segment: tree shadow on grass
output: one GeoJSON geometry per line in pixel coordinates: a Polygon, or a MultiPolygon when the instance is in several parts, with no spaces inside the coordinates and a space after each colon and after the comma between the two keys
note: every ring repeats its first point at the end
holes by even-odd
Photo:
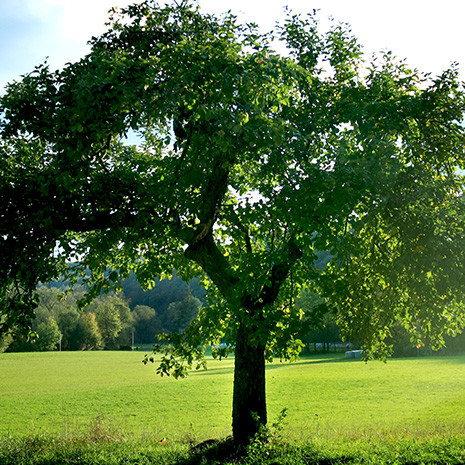
{"type": "Polygon", "coordinates": [[[350,363],[360,362],[360,360],[349,359],[345,359],[345,358],[341,356],[336,358],[320,359],[312,359],[303,357],[296,361],[290,362],[282,362],[276,361],[278,362],[268,363],[266,366],[266,370],[271,370],[281,368],[285,366],[304,366],[325,364],[346,362],[350,363]]]}
{"type": "MultiPolygon", "coordinates": [[[[325,355],[321,358],[316,359],[311,356],[303,356],[298,360],[291,362],[282,362],[278,360],[275,360],[271,363],[267,363],[266,370],[271,370],[281,368],[287,366],[312,365],[344,362],[351,363],[360,362],[360,359],[345,359],[344,354],[333,354],[329,355],[325,355]]],[[[232,375],[234,372],[234,366],[222,367],[215,366],[210,368],[207,364],[207,369],[192,370],[189,376],[202,375],[200,376],[217,375],[232,375]]]]}
{"type": "Polygon", "coordinates": [[[210,368],[207,364],[207,369],[200,369],[196,371],[192,371],[189,375],[190,376],[200,375],[204,376],[209,375],[232,375],[234,371],[234,367],[222,368],[216,367],[210,368]]]}
{"type": "Polygon", "coordinates": [[[243,456],[237,449],[231,437],[226,439],[220,440],[210,439],[203,442],[192,447],[188,457],[177,461],[174,465],[199,465],[218,464],[235,462],[243,456]]]}
{"type": "Polygon", "coordinates": [[[274,454],[264,457],[247,455],[244,450],[238,451],[231,437],[223,440],[207,440],[193,447],[190,452],[188,457],[177,461],[174,465],[207,465],[234,464],[238,465],[251,463],[256,464],[276,465],[293,463],[294,457],[296,465],[340,465],[358,463],[355,456],[349,455],[345,455],[334,456],[330,458],[319,456],[308,451],[299,453],[295,457],[295,451],[289,455],[287,447],[284,444],[281,451],[279,445],[274,454]]]}

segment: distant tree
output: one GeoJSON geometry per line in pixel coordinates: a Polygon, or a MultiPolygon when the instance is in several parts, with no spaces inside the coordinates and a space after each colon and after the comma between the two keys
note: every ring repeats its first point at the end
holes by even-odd
{"type": "Polygon", "coordinates": [[[200,308],[202,304],[201,301],[188,292],[185,296],[183,300],[171,303],[168,308],[166,317],[167,323],[165,324],[169,330],[179,333],[183,333],[193,320],[198,316],[200,308]]]}
{"type": "MultiPolygon", "coordinates": [[[[63,350],[72,350],[74,341],[74,332],[80,316],[76,307],[70,304],[75,304],[65,293],[66,288],[61,288],[50,286],[40,285],[37,290],[38,294],[38,306],[35,310],[35,317],[32,325],[32,329],[37,332],[40,325],[43,324],[43,328],[48,328],[52,331],[49,321],[51,317],[56,323],[62,335],[62,346],[63,350]]],[[[29,347],[33,350],[36,348],[39,350],[54,350],[52,349],[41,349],[41,343],[38,341],[29,347]]]]}
{"type": "Polygon", "coordinates": [[[102,335],[103,345],[105,349],[113,349],[117,348],[116,343],[118,337],[123,327],[118,309],[112,302],[104,301],[99,303],[95,310],[96,318],[101,335],[102,335]]]}
{"type": "Polygon", "coordinates": [[[134,308],[133,313],[133,315],[135,319],[136,322],[144,322],[149,321],[155,318],[157,314],[157,312],[152,308],[148,306],[142,305],[138,305],[134,308]]]}
{"type": "MultiPolygon", "coordinates": [[[[39,304],[35,311],[35,316],[32,327],[34,331],[36,331],[38,326],[42,323],[46,322],[49,318],[53,318],[56,313],[52,313],[48,308],[43,306],[42,306],[40,302],[39,304]]],[[[57,308],[54,309],[57,310],[57,308]]]]}
{"type": "Polygon", "coordinates": [[[318,325],[312,328],[302,337],[302,341],[307,344],[313,344],[314,348],[316,348],[317,344],[321,344],[324,351],[328,352],[332,344],[341,342],[341,337],[339,329],[335,321],[334,315],[326,314],[319,323],[318,325]]]}
{"type": "Polygon", "coordinates": [[[131,335],[134,322],[134,318],[126,301],[121,297],[113,294],[103,295],[96,299],[91,304],[86,307],[85,311],[95,313],[97,322],[103,339],[103,345],[105,349],[118,349],[120,345],[130,345],[131,341],[131,335]]]}
{"type": "Polygon", "coordinates": [[[88,313],[83,313],[80,317],[74,333],[73,344],[77,346],[76,348],[90,350],[100,349],[103,343],[103,339],[98,324],[95,313],[90,312],[88,313]]]}
{"type": "Polygon", "coordinates": [[[70,288],[69,284],[62,284],[60,289],[63,293],[62,299],[66,306],[71,307],[78,309],[83,301],[85,300],[85,296],[87,293],[86,289],[82,286],[76,285],[70,288]]]}
{"type": "Polygon", "coordinates": [[[53,317],[49,317],[46,321],[39,324],[37,330],[37,335],[38,337],[36,343],[37,349],[40,351],[51,351],[55,350],[58,346],[60,341],[60,331],[57,323],[53,317]]]}
{"type": "Polygon", "coordinates": [[[337,327],[335,312],[331,311],[326,302],[322,297],[308,289],[304,289],[299,298],[295,300],[295,305],[302,313],[302,321],[300,330],[297,332],[300,338],[306,345],[313,344],[316,348],[315,344],[320,343],[324,344],[325,350],[328,350],[329,344],[339,342],[341,338],[338,326],[337,327]]]}
{"type": "Polygon", "coordinates": [[[133,315],[127,303],[123,298],[116,296],[110,296],[110,302],[112,302],[118,310],[121,322],[122,328],[120,333],[117,338],[116,342],[119,347],[127,347],[131,345],[132,335],[133,330],[134,332],[134,324],[135,320],[133,315]]]}
{"type": "Polygon", "coordinates": [[[62,335],[62,341],[61,345],[63,350],[72,350],[76,348],[75,339],[75,334],[76,330],[80,317],[79,311],[75,308],[68,306],[63,306],[56,311],[54,317],[58,325],[60,331],[62,335]]]}
{"type": "MultiPolygon", "coordinates": [[[[49,287],[42,285],[37,288],[37,291],[39,300],[38,305],[40,307],[47,310],[48,314],[56,314],[59,308],[64,306],[64,295],[63,291],[57,288],[53,287],[49,287]]],[[[38,313],[36,309],[36,319],[38,313]]]]}
{"type": "Polygon", "coordinates": [[[302,285],[310,282],[336,312],[338,324],[346,337],[358,336],[367,356],[386,356],[388,328],[400,319],[419,343],[428,340],[441,345],[444,333],[465,325],[465,212],[463,170],[465,166],[464,91],[455,66],[434,78],[413,70],[387,52],[369,62],[363,59],[362,49],[347,27],[336,23],[322,33],[315,15],[289,17],[270,34],[261,34],[255,25],[240,25],[232,14],[212,17],[187,1],[161,6],[149,0],[132,5],[113,17],[109,31],[92,40],[90,54],[54,73],[45,64],[7,87],[0,103],[0,333],[15,327],[30,329],[36,285],[66,273],[82,274],[94,297],[116,285],[132,271],[147,288],[176,269],[187,280],[197,275],[208,288],[210,302],[182,335],[173,332],[170,344],[165,344],[159,372],[183,376],[191,366],[204,366],[204,347],[226,340],[228,346],[214,355],[225,355],[234,348],[233,437],[243,447],[267,419],[264,363],[275,355],[290,359],[298,355],[302,343],[295,338],[302,313],[292,304],[302,285]],[[142,142],[137,148],[124,143],[129,129],[139,132],[142,142]],[[315,265],[319,251],[327,251],[331,261],[323,268],[315,265]],[[81,260],[70,271],[69,260],[81,260]]]}
{"type": "Polygon", "coordinates": [[[455,332],[457,333],[448,335],[445,339],[445,345],[447,353],[454,354],[465,354],[465,332],[455,332]]]}
{"type": "Polygon", "coordinates": [[[157,312],[153,308],[142,305],[138,305],[133,309],[133,314],[135,321],[134,325],[135,333],[135,343],[139,344],[144,343],[153,343],[155,340],[156,334],[160,333],[162,329],[162,325],[160,320],[157,315],[157,312]]]}
{"type": "Polygon", "coordinates": [[[190,288],[192,295],[201,300],[205,297],[205,289],[200,286],[199,279],[193,279],[186,283],[175,271],[168,277],[171,279],[165,279],[161,280],[157,278],[154,279],[154,285],[149,289],[144,289],[137,280],[138,279],[133,273],[121,283],[124,296],[129,302],[132,309],[139,305],[144,305],[156,309],[159,318],[163,320],[166,311],[170,303],[180,301],[190,288]]]}
{"type": "Polygon", "coordinates": [[[60,332],[58,328],[58,340],[56,337],[57,318],[61,311],[66,311],[67,307],[60,298],[61,292],[56,289],[51,289],[41,286],[38,290],[39,299],[32,323],[31,328],[36,335],[24,335],[20,333],[11,332],[12,341],[9,345],[8,350],[14,352],[37,351],[46,351],[55,349],[54,342],[60,340],[59,336],[60,332]]]}

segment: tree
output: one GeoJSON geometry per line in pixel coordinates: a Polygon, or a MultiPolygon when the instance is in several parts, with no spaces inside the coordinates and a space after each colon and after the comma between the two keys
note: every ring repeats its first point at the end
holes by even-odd
{"type": "Polygon", "coordinates": [[[103,342],[102,335],[99,328],[95,314],[91,312],[87,313],[83,313],[80,318],[75,331],[74,338],[76,344],[78,344],[80,349],[92,350],[101,348],[103,342]]]}
{"type": "Polygon", "coordinates": [[[45,286],[41,286],[37,289],[37,293],[39,300],[38,307],[44,309],[50,315],[58,313],[60,307],[64,307],[64,296],[63,292],[58,289],[54,288],[49,288],[45,286]]]}
{"type": "Polygon", "coordinates": [[[54,350],[58,347],[61,337],[59,328],[57,323],[53,317],[49,317],[45,322],[40,323],[38,327],[37,332],[38,339],[36,343],[39,351],[50,351],[54,350]]]}
{"type": "Polygon", "coordinates": [[[170,303],[179,301],[182,296],[191,289],[192,295],[196,297],[200,300],[203,300],[206,291],[200,285],[198,277],[187,283],[174,272],[168,279],[161,279],[155,278],[153,285],[150,289],[143,289],[134,274],[130,273],[129,279],[123,280],[121,284],[122,286],[122,292],[133,310],[138,305],[147,306],[156,309],[159,319],[164,320],[164,315],[170,303]]]}
{"type": "Polygon", "coordinates": [[[339,329],[336,324],[334,312],[330,312],[326,303],[322,297],[313,293],[306,289],[301,293],[300,297],[296,300],[295,305],[302,310],[302,321],[301,328],[298,334],[299,337],[306,345],[312,343],[316,346],[317,343],[323,343],[325,351],[329,351],[329,344],[340,341],[339,329]]]}
{"type": "Polygon", "coordinates": [[[76,348],[75,339],[75,335],[78,324],[80,319],[80,315],[79,311],[75,308],[68,306],[63,306],[58,309],[56,314],[54,316],[57,323],[62,336],[61,342],[61,346],[62,350],[73,350],[73,348],[76,348]]]}
{"type": "Polygon", "coordinates": [[[117,349],[120,345],[127,346],[131,344],[131,335],[133,328],[134,318],[127,303],[122,297],[112,294],[110,295],[104,295],[94,300],[91,304],[86,307],[86,311],[95,313],[97,321],[103,340],[104,347],[107,349],[117,349]]]}
{"type": "Polygon", "coordinates": [[[198,315],[201,304],[200,300],[195,297],[188,291],[183,300],[171,303],[168,308],[167,314],[167,320],[169,320],[170,330],[180,333],[183,333],[189,325],[198,315]]]}
{"type": "Polygon", "coordinates": [[[118,309],[120,319],[122,327],[120,332],[116,341],[118,347],[128,347],[131,345],[132,333],[134,329],[134,318],[128,305],[126,301],[120,296],[113,295],[106,298],[108,300],[118,309]]]}
{"type": "Polygon", "coordinates": [[[337,312],[339,327],[348,338],[356,334],[368,356],[387,354],[386,338],[393,323],[399,320],[420,343],[424,336],[440,345],[444,332],[462,327],[465,265],[463,179],[457,168],[464,169],[464,95],[455,66],[435,78],[410,69],[387,52],[365,64],[360,46],[345,25],[335,24],[323,34],[314,15],[290,17],[272,33],[262,35],[254,25],[240,25],[231,13],[220,17],[204,14],[187,2],[166,7],[147,0],[113,15],[109,31],[91,41],[92,51],[79,61],[53,73],[46,64],[8,86],[1,100],[0,153],[0,284],[1,332],[13,327],[29,328],[36,285],[64,273],[92,272],[83,279],[96,297],[134,272],[146,287],[175,268],[185,279],[201,275],[210,303],[181,335],[173,333],[158,371],[181,376],[192,366],[204,366],[202,346],[228,343],[213,354],[222,357],[234,349],[233,434],[236,443],[243,446],[266,420],[265,361],[274,357],[293,358],[302,346],[295,336],[302,316],[293,299],[306,282],[337,312]],[[141,144],[133,147],[123,141],[130,128],[140,136],[141,144]],[[315,266],[319,251],[325,251],[331,260],[325,268],[315,266]],[[66,261],[79,259],[71,270],[66,261]]]}
{"type": "Polygon", "coordinates": [[[95,311],[96,318],[103,342],[104,349],[112,349],[116,348],[116,342],[117,338],[121,332],[123,327],[118,309],[113,303],[105,300],[99,304],[95,311]]]}
{"type": "Polygon", "coordinates": [[[157,313],[153,308],[142,305],[138,305],[134,308],[133,313],[135,320],[135,340],[136,344],[145,343],[153,343],[157,334],[161,332],[161,323],[157,315],[157,313]]]}

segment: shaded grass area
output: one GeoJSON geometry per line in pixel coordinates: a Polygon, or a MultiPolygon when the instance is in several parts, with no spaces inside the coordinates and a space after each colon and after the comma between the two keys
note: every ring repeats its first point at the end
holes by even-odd
{"type": "Polygon", "coordinates": [[[355,438],[350,441],[326,440],[308,441],[304,443],[287,443],[280,437],[271,437],[266,442],[256,441],[251,444],[246,454],[238,455],[234,453],[231,443],[226,440],[210,443],[202,447],[194,447],[186,442],[181,443],[155,442],[148,438],[120,435],[101,428],[81,436],[50,436],[45,434],[26,437],[5,437],[0,440],[0,463],[4,465],[89,465],[93,464],[108,465],[136,464],[195,465],[223,464],[227,465],[331,465],[358,464],[383,465],[424,465],[431,464],[456,465],[465,463],[465,437],[452,434],[425,438],[412,436],[402,437],[396,436],[355,438]]]}

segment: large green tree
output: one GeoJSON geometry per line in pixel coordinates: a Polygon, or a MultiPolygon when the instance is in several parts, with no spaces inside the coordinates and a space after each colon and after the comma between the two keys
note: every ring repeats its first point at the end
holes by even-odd
{"type": "Polygon", "coordinates": [[[36,285],[65,272],[93,271],[85,278],[96,295],[133,271],[145,285],[175,268],[186,279],[199,274],[208,287],[210,302],[182,335],[176,333],[162,350],[173,349],[163,360],[159,371],[182,375],[193,365],[203,366],[202,346],[226,341],[229,345],[214,354],[221,356],[234,348],[233,436],[242,445],[266,422],[265,361],[274,357],[293,358],[301,346],[295,337],[302,315],[293,301],[303,283],[310,282],[336,312],[342,332],[363,342],[366,354],[384,355],[390,326],[399,320],[415,337],[440,342],[444,331],[462,327],[465,253],[461,170],[464,166],[463,90],[454,67],[435,78],[410,69],[387,54],[363,62],[362,49],[346,27],[336,24],[323,34],[314,16],[291,16],[271,34],[261,34],[254,25],[240,25],[231,13],[220,17],[204,14],[188,3],[165,7],[148,0],[113,15],[109,31],[91,41],[92,51],[81,60],[53,73],[45,64],[8,86],[1,100],[0,153],[0,330],[30,326],[36,285]],[[141,138],[139,146],[131,146],[124,138],[131,129],[141,138]],[[325,267],[317,266],[318,251],[328,253],[332,261],[325,267]],[[68,260],[79,260],[79,266],[67,267],[68,260]]]}

